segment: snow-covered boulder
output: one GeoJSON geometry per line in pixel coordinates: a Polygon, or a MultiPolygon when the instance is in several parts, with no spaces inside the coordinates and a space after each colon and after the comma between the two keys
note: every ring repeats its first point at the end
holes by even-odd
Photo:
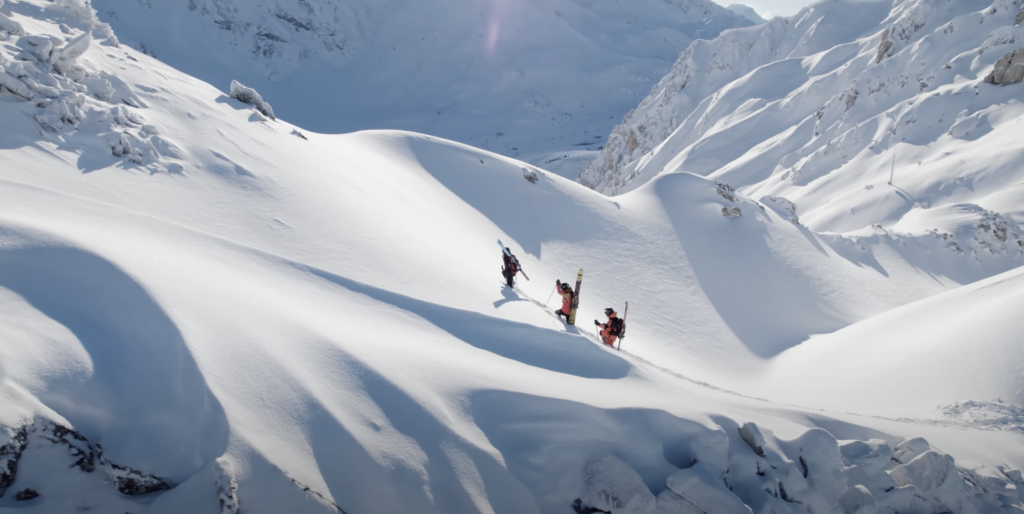
{"type": "Polygon", "coordinates": [[[631,466],[614,456],[608,456],[586,464],[584,471],[584,490],[580,497],[581,504],[613,514],[652,514],[656,505],[656,500],[639,475],[631,466]]]}
{"type": "Polygon", "coordinates": [[[698,507],[705,512],[714,512],[718,514],[750,514],[752,510],[719,479],[711,474],[704,466],[699,463],[690,468],[679,470],[667,479],[667,486],[673,492],[698,507]]]}
{"type": "Polygon", "coordinates": [[[892,455],[892,450],[886,441],[878,439],[873,439],[866,441],[848,441],[840,445],[840,450],[844,463],[848,466],[856,465],[862,468],[866,473],[871,474],[876,473],[884,469],[886,465],[890,462],[892,455]]]}
{"type": "Polygon", "coordinates": [[[51,53],[55,47],[55,43],[59,45],[62,41],[48,36],[27,35],[19,38],[15,44],[23,51],[17,56],[22,59],[30,59],[42,63],[46,62],[51,58],[51,53]]]}
{"type": "Polygon", "coordinates": [[[971,494],[978,498],[988,505],[997,506],[1008,506],[1024,501],[1024,491],[1021,487],[1024,483],[1016,480],[1014,474],[1019,474],[1020,470],[1010,470],[1003,466],[988,466],[983,463],[971,461],[960,461],[957,465],[959,471],[966,478],[971,494]]]}
{"type": "Polygon", "coordinates": [[[1003,85],[1019,83],[1024,79],[1024,48],[1020,48],[1007,53],[996,62],[992,72],[985,79],[985,81],[992,84],[1003,85]]]}
{"type": "MultiPolygon", "coordinates": [[[[25,31],[19,23],[12,20],[0,12],[0,36],[3,32],[7,36],[25,36],[25,31]]],[[[0,7],[3,7],[3,1],[0,0],[0,7]]]]}
{"type": "MultiPolygon", "coordinates": [[[[96,10],[92,4],[91,0],[60,0],[54,3],[53,8],[63,12],[79,22],[86,32],[91,32],[104,40],[104,44],[115,48],[119,47],[119,42],[110,25],[99,20],[96,10]]],[[[65,33],[70,33],[65,27],[61,27],[61,31],[65,33]]]]}
{"type": "Polygon", "coordinates": [[[783,197],[771,196],[765,196],[761,198],[760,202],[770,208],[778,214],[796,224],[799,224],[799,219],[797,213],[797,207],[795,203],[783,197]]]}
{"type": "Polygon", "coordinates": [[[90,32],[86,32],[71,41],[63,47],[55,51],[51,59],[53,68],[57,72],[63,74],[67,73],[76,62],[76,59],[85,53],[92,41],[92,37],[90,32]]]}
{"type": "Polygon", "coordinates": [[[83,103],[80,95],[53,100],[43,100],[39,105],[43,110],[35,116],[36,120],[43,126],[52,131],[59,131],[65,124],[76,126],[85,119],[85,114],[80,107],[83,103]]]}
{"type": "Polygon", "coordinates": [[[4,15],[0,13],[0,32],[2,32],[4,36],[20,36],[25,34],[24,30],[20,24],[8,18],[4,15]]]}
{"type": "Polygon", "coordinates": [[[24,82],[5,71],[0,71],[0,92],[7,91],[26,100],[32,97],[32,93],[28,86],[24,82]]]}
{"type": "Polygon", "coordinates": [[[273,111],[269,103],[265,102],[261,96],[257,93],[255,89],[247,87],[236,81],[232,81],[230,88],[230,97],[245,103],[253,105],[260,113],[271,119],[275,119],[273,111]]]}
{"type": "Polygon", "coordinates": [[[897,445],[891,459],[898,463],[903,464],[908,463],[918,456],[931,449],[929,443],[923,438],[918,437],[907,440],[897,445]]]}
{"type": "Polygon", "coordinates": [[[653,514],[704,514],[704,511],[689,501],[674,492],[670,489],[666,489],[657,495],[656,500],[657,504],[653,514]]]}
{"type": "Polygon", "coordinates": [[[765,456],[764,446],[766,445],[764,438],[757,426],[753,423],[748,422],[741,426],[738,431],[741,438],[751,449],[756,455],[763,457],[765,456]]]}
{"type": "Polygon", "coordinates": [[[838,507],[839,498],[848,485],[848,478],[842,459],[839,443],[833,435],[824,429],[810,429],[792,441],[776,443],[786,452],[787,460],[793,461],[806,481],[806,489],[798,490],[789,486],[795,499],[819,511],[835,511],[838,507]]]}
{"type": "Polygon", "coordinates": [[[973,514],[979,511],[968,496],[966,490],[966,483],[960,474],[951,456],[929,449],[916,457],[908,463],[902,464],[888,473],[901,486],[915,486],[918,497],[924,501],[929,509],[939,512],[946,509],[958,514],[973,514]]]}
{"type": "Polygon", "coordinates": [[[844,514],[876,514],[877,510],[875,498],[864,485],[857,485],[847,490],[840,498],[840,503],[842,507],[844,514]]]}

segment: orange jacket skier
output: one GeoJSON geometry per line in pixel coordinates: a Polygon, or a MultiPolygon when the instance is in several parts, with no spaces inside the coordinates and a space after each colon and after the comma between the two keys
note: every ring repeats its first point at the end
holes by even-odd
{"type": "Polygon", "coordinates": [[[599,334],[605,344],[614,348],[614,343],[624,328],[624,321],[618,317],[613,308],[610,307],[605,309],[605,313],[608,317],[608,322],[603,324],[596,320],[594,320],[595,325],[604,328],[599,334]]]}

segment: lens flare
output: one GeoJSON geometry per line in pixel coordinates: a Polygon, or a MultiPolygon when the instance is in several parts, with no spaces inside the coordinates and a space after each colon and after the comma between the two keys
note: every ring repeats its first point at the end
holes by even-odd
{"type": "Polygon", "coordinates": [[[488,24],[486,47],[487,54],[491,56],[495,55],[500,38],[501,30],[501,22],[507,13],[507,0],[493,0],[491,15],[488,24]]]}

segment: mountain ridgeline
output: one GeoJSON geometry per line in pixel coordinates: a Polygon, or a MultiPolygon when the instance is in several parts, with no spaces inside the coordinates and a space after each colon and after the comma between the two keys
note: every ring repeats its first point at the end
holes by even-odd
{"type": "Polygon", "coordinates": [[[134,0],[94,0],[99,16],[114,27],[123,42],[224,90],[234,79],[261,92],[282,118],[315,132],[334,133],[370,129],[401,129],[436,135],[513,156],[598,146],[622,114],[642,98],[695,38],[712,38],[727,29],[752,25],[748,19],[708,0],[633,0],[626,2],[504,0],[492,3],[473,0],[274,0],[257,3],[240,0],[190,0],[186,2],[141,2],[134,0]]]}
{"type": "Polygon", "coordinates": [[[1020,161],[1023,144],[1011,135],[1019,130],[1022,57],[1024,7],[1019,0],[883,0],[879,1],[825,0],[809,6],[793,17],[772,19],[766,24],[724,32],[717,39],[696,41],[679,58],[672,70],[611,133],[602,152],[577,181],[610,196],[631,191],[660,174],[684,171],[712,177],[754,197],[786,197],[799,212],[799,219],[815,230],[847,232],[874,225],[892,229],[903,216],[914,213],[922,230],[956,231],[955,215],[965,223],[979,221],[982,210],[1020,216],[1024,198],[1018,185],[1024,177],[1011,163],[1020,161]]]}

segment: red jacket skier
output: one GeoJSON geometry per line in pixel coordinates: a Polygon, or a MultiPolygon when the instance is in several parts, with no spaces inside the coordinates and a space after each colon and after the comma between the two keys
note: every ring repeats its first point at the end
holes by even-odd
{"type": "Polygon", "coordinates": [[[614,344],[617,338],[621,335],[624,328],[624,321],[618,317],[613,308],[610,307],[605,309],[605,313],[608,317],[608,322],[603,324],[594,319],[594,324],[602,328],[600,335],[605,344],[614,348],[614,344]]]}
{"type": "Polygon", "coordinates": [[[559,280],[556,280],[556,286],[560,295],[562,298],[562,305],[561,309],[555,311],[556,316],[564,316],[567,323],[571,309],[572,301],[574,293],[568,283],[564,283],[559,280]]]}

